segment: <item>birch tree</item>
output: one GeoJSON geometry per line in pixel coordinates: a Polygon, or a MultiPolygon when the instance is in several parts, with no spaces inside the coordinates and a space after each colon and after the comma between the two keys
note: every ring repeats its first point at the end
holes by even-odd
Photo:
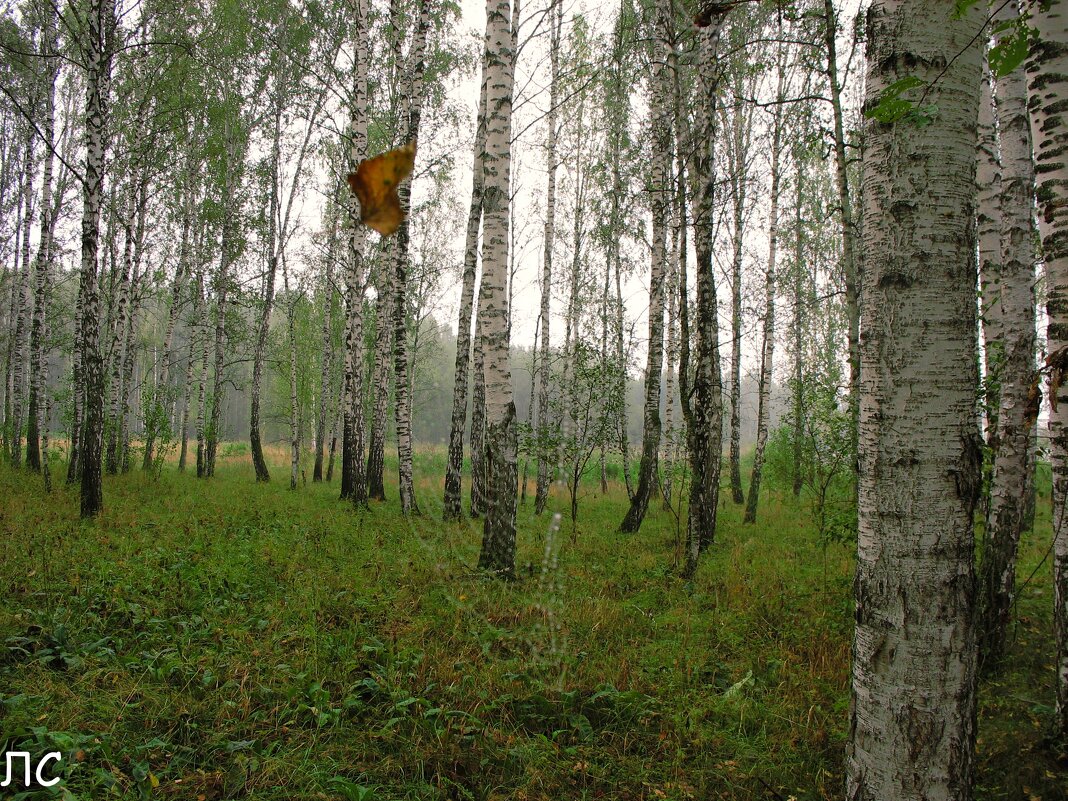
{"type": "MultiPolygon", "coordinates": [[[[409,221],[407,212],[410,205],[411,178],[401,183],[398,193],[404,215],[394,241],[393,262],[394,276],[393,287],[394,291],[392,324],[394,329],[394,406],[398,452],[399,493],[402,515],[420,514],[414,492],[412,456],[411,405],[410,401],[406,301],[408,289],[409,255],[409,221]]],[[[430,0],[419,0],[419,15],[409,57],[405,98],[406,113],[404,141],[409,142],[417,141],[423,104],[426,42],[430,13],[430,0]]]]}
{"type": "MultiPolygon", "coordinates": [[[[721,462],[722,425],[722,387],[712,233],[716,177],[713,171],[713,150],[716,137],[717,67],[719,36],[730,6],[722,4],[713,8],[699,33],[699,50],[697,68],[697,119],[691,136],[683,135],[683,151],[691,153],[689,170],[696,188],[691,200],[696,258],[696,311],[694,323],[696,343],[691,376],[689,302],[684,271],[680,270],[680,318],[682,345],[680,352],[680,396],[684,399],[683,411],[687,426],[687,444],[691,475],[684,575],[691,577],[696,571],[700,554],[715,538],[721,462]]],[[[679,92],[676,86],[676,119],[682,123],[679,92]]]]}
{"type": "MultiPolygon", "coordinates": [[[[1000,188],[1000,214],[998,304],[1004,327],[999,345],[998,398],[994,462],[990,491],[990,501],[980,573],[979,628],[980,658],[984,664],[995,664],[1003,654],[1015,593],[1015,565],[1019,541],[1025,526],[1031,455],[1031,443],[1038,414],[1037,377],[1034,364],[1035,342],[1035,316],[1032,212],[1034,189],[1031,134],[1028,121],[1025,79],[1022,66],[997,80],[995,96],[1001,156],[1000,188]]],[[[994,18],[999,22],[1012,22],[1019,14],[1014,1],[994,18]]],[[[1002,43],[1011,29],[995,32],[995,43],[1002,43]]]]}
{"type": "Polygon", "coordinates": [[[102,479],[102,460],[104,416],[104,373],[99,341],[101,311],[98,282],[99,223],[104,184],[104,162],[107,145],[107,119],[115,21],[113,0],[91,0],[85,15],[86,26],[80,46],[86,71],[85,154],[83,177],[83,209],[81,229],[81,265],[79,290],[81,307],[80,336],[84,374],[84,424],[79,437],[80,509],[82,518],[96,516],[103,508],[102,479]]]}
{"type": "Polygon", "coordinates": [[[851,799],[915,798],[970,799],[976,715],[976,657],[974,623],[974,511],[980,490],[981,442],[976,422],[975,237],[977,117],[982,55],[976,34],[983,22],[977,5],[956,15],[950,5],[903,0],[879,0],[870,8],[866,99],[873,112],[887,87],[905,78],[925,86],[924,98],[939,109],[919,126],[904,118],[877,119],[867,128],[863,186],[865,267],[862,293],[858,560],[855,587],[856,616],[846,796],[851,799]]]}
{"type": "Polygon", "coordinates": [[[552,457],[550,451],[551,429],[554,421],[550,419],[549,400],[550,366],[550,307],[552,288],[553,256],[555,239],[556,191],[558,126],[557,122],[560,84],[560,46],[562,22],[562,10],[560,0],[551,0],[548,11],[550,34],[550,60],[549,106],[546,116],[547,133],[546,146],[546,213],[543,238],[540,315],[541,368],[537,399],[537,478],[535,500],[535,513],[540,515],[544,511],[548,498],[552,457]]]}
{"type": "Polygon", "coordinates": [[[54,7],[49,3],[39,3],[38,12],[41,16],[41,44],[40,51],[43,61],[43,124],[41,133],[43,141],[39,239],[36,263],[33,311],[29,342],[30,354],[30,379],[27,409],[28,420],[26,454],[27,467],[36,471],[41,471],[41,433],[48,425],[48,401],[49,357],[45,347],[48,308],[51,296],[55,222],[58,211],[53,192],[56,109],[56,88],[60,67],[58,51],[58,26],[54,7]]]}
{"type": "Polygon", "coordinates": [[[621,532],[634,532],[639,529],[648,507],[649,500],[656,487],[661,431],[660,405],[663,361],[667,226],[670,202],[671,114],[670,96],[671,86],[666,57],[670,37],[667,32],[674,25],[670,9],[658,3],[654,15],[654,41],[650,79],[651,147],[648,180],[652,222],[650,262],[648,329],[648,347],[645,379],[643,441],[637,488],[620,528],[621,532]]]}
{"type": "Polygon", "coordinates": [[[1049,424],[1053,476],[1054,626],[1056,638],[1056,727],[1061,734],[1068,735],[1068,527],[1065,510],[1068,499],[1068,390],[1063,380],[1068,352],[1068,157],[1068,130],[1063,123],[1063,110],[1068,99],[1068,26],[1063,4],[1029,0],[1025,6],[1037,40],[1031,47],[1027,65],[1028,112],[1034,151],[1039,230],[1046,269],[1047,295],[1047,361],[1052,369],[1050,381],[1051,410],[1049,424]]]}
{"type": "Polygon", "coordinates": [[[476,274],[478,265],[478,243],[482,217],[484,174],[482,160],[485,148],[487,83],[483,74],[481,81],[479,104],[476,114],[476,128],[472,172],[472,188],[467,221],[460,305],[458,318],[452,411],[445,482],[443,517],[447,520],[459,519],[462,514],[462,476],[464,431],[467,417],[472,323],[474,307],[476,274]]]}
{"type": "Polygon", "coordinates": [[[334,352],[333,320],[334,290],[334,270],[339,239],[337,205],[335,201],[328,209],[328,217],[327,250],[323,265],[322,295],[323,301],[323,320],[321,346],[322,356],[318,413],[316,417],[315,446],[315,454],[313,470],[313,482],[322,482],[324,477],[324,461],[326,457],[326,446],[328,417],[331,413],[330,402],[334,352]]]}
{"type": "MultiPolygon", "coordinates": [[[[776,293],[779,222],[779,197],[781,186],[781,159],[786,81],[784,58],[785,45],[779,44],[776,60],[776,96],[772,112],[770,146],[770,173],[768,231],[768,252],[765,279],[764,313],[758,393],[757,428],[754,458],[743,521],[755,524],[768,434],[775,345],[776,293]]],[[[778,28],[779,38],[783,38],[781,23],[778,28]]]]}
{"type": "Polygon", "coordinates": [[[483,200],[484,238],[480,324],[483,340],[486,404],[486,445],[487,505],[479,567],[503,578],[513,578],[515,571],[517,480],[517,422],[513,399],[509,358],[507,291],[509,204],[510,196],[511,121],[515,47],[509,22],[511,7],[509,0],[487,0],[484,75],[487,86],[486,150],[484,156],[484,193],[483,200]]]}

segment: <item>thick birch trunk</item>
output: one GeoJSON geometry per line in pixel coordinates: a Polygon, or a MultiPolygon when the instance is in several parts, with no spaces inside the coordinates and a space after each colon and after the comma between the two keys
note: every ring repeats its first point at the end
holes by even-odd
{"type": "MultiPolygon", "coordinates": [[[[375,498],[365,474],[363,459],[364,429],[364,295],[367,278],[364,257],[366,230],[360,221],[361,210],[357,198],[351,194],[346,197],[345,209],[347,213],[345,262],[346,266],[346,318],[344,347],[342,409],[342,468],[341,497],[351,499],[356,506],[365,505],[369,495],[375,498]]],[[[353,172],[367,155],[368,45],[368,5],[366,0],[357,0],[354,48],[353,83],[349,121],[348,169],[353,172]]]]}
{"type": "MultiPolygon", "coordinates": [[[[1030,126],[1034,147],[1039,226],[1047,277],[1047,338],[1050,361],[1058,365],[1057,376],[1063,376],[1065,355],[1068,351],[1068,156],[1068,128],[1064,124],[1064,109],[1068,99],[1068,14],[1063,3],[1046,3],[1032,0],[1026,4],[1031,26],[1037,30],[1038,44],[1032,47],[1027,64],[1030,126]]],[[[1054,624],[1057,646],[1056,662],[1056,719],[1059,732],[1068,737],[1068,522],[1064,508],[1068,500],[1068,385],[1062,382],[1049,387],[1057,399],[1056,407],[1051,410],[1049,426],[1053,475],[1054,581],[1054,624]]]]}
{"type": "MultiPolygon", "coordinates": [[[[1036,333],[1035,326],[1033,223],[1034,172],[1024,73],[1022,67],[997,81],[996,102],[1001,145],[1001,235],[1000,306],[1005,325],[1001,346],[1002,360],[999,383],[999,410],[997,420],[997,439],[980,578],[978,637],[981,662],[992,666],[1003,656],[1015,593],[1017,549],[1026,523],[1031,450],[1030,446],[1038,413],[1038,394],[1030,392],[1037,379],[1034,361],[1036,333]]],[[[1012,20],[1019,14],[1013,1],[997,19],[1012,20]]]]}
{"type": "MultiPolygon", "coordinates": [[[[394,405],[396,426],[399,482],[398,491],[402,515],[419,514],[414,489],[411,423],[411,394],[409,382],[409,367],[407,311],[410,222],[408,214],[412,180],[408,179],[397,188],[404,217],[396,234],[394,254],[394,300],[393,304],[395,391],[394,405]]],[[[431,0],[421,0],[419,19],[411,47],[406,96],[407,114],[406,141],[412,142],[418,139],[424,91],[425,50],[431,0]]]]}
{"type": "MultiPolygon", "coordinates": [[[[683,350],[680,356],[680,378],[686,376],[685,385],[680,385],[687,425],[687,438],[691,475],[684,575],[691,578],[696,571],[700,552],[714,542],[719,494],[722,435],[722,385],[718,335],[718,306],[715,284],[712,229],[716,180],[713,157],[715,137],[717,82],[715,76],[719,36],[725,17],[721,15],[700,32],[698,120],[694,138],[683,137],[690,144],[691,168],[697,190],[693,199],[693,220],[696,258],[696,350],[692,381],[689,377],[689,327],[684,285],[680,287],[680,306],[683,310],[682,325],[683,350]]],[[[676,119],[684,119],[676,106],[676,119]]]]}
{"type": "Polygon", "coordinates": [[[57,209],[53,207],[53,181],[55,129],[55,95],[60,63],[56,53],[58,36],[56,14],[51,3],[42,3],[43,23],[41,54],[46,58],[43,133],[44,143],[41,200],[41,222],[36,270],[33,314],[30,335],[30,382],[28,403],[27,464],[33,470],[41,470],[41,433],[48,424],[47,408],[48,382],[49,364],[45,341],[48,308],[52,281],[53,234],[57,209]]]}
{"type": "Polygon", "coordinates": [[[511,118],[514,66],[514,45],[509,22],[510,0],[487,0],[485,67],[487,90],[486,149],[484,159],[484,215],[485,235],[480,317],[483,342],[486,397],[486,466],[488,497],[479,567],[503,578],[512,578],[515,574],[517,475],[517,437],[509,358],[507,290],[509,207],[510,199],[511,118]]]}
{"type": "Polygon", "coordinates": [[[881,0],[869,9],[867,103],[875,103],[888,85],[907,76],[936,81],[927,99],[939,109],[928,125],[871,123],[866,135],[864,192],[864,282],[862,297],[858,559],[855,584],[856,612],[846,796],[851,801],[924,798],[939,801],[970,799],[976,716],[976,657],[974,623],[974,511],[981,485],[981,439],[977,425],[975,242],[977,117],[982,55],[976,34],[983,22],[977,5],[958,18],[949,5],[908,0],[881,0]]]}
{"type": "Polygon", "coordinates": [[[81,516],[85,518],[97,515],[103,507],[102,480],[102,454],[104,419],[104,373],[99,341],[101,310],[97,280],[99,227],[103,188],[106,141],[107,102],[110,89],[110,29],[114,22],[114,0],[91,0],[86,16],[86,34],[82,49],[86,69],[85,168],[83,174],[83,211],[81,231],[81,260],[80,293],[82,297],[81,341],[85,391],[84,426],[79,445],[79,460],[81,480],[81,516]]]}

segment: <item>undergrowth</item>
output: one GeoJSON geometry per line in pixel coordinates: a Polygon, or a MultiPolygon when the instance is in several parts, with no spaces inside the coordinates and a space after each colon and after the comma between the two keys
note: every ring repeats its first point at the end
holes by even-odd
{"type": "MultiPolygon", "coordinates": [[[[215,479],[202,482],[167,465],[158,478],[139,473],[105,479],[106,509],[97,522],[80,522],[76,490],[62,486],[45,496],[36,477],[0,466],[0,745],[5,750],[62,751],[60,787],[13,795],[17,799],[362,799],[828,799],[840,797],[847,731],[852,568],[851,545],[819,538],[809,521],[809,504],[770,487],[755,525],[746,526],[725,492],[717,540],[691,583],[677,575],[675,518],[654,503],[639,535],[617,534],[626,496],[618,480],[603,497],[596,481],[583,488],[578,523],[549,536],[549,516],[534,517],[531,501],[519,511],[519,581],[509,585],[483,579],[475,570],[481,531],[479,522],[440,523],[441,451],[422,451],[415,466],[422,517],[402,519],[391,487],[389,501],[359,512],[337,499],[337,485],[309,484],[291,492],[283,479],[256,485],[248,456],[237,448],[222,459],[215,479]]],[[[976,799],[1063,798],[1068,783],[1065,756],[1044,738],[1053,691],[1049,560],[1022,590],[1009,667],[983,685],[976,799]]],[[[1026,537],[1021,554],[1021,583],[1040,565],[1049,544],[1049,514],[1040,511],[1038,533],[1026,537]]],[[[555,486],[551,506],[566,511],[567,492],[555,486]]]]}

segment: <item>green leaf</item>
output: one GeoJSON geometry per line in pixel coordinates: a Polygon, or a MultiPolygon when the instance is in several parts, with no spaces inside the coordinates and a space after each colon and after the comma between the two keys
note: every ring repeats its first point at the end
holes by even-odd
{"type": "Polygon", "coordinates": [[[900,96],[907,91],[926,86],[926,82],[914,76],[907,76],[894,82],[885,88],[880,94],[878,102],[864,112],[865,116],[886,123],[896,122],[910,115],[915,107],[915,103],[900,96]]]}
{"type": "Polygon", "coordinates": [[[1029,52],[1027,29],[1024,25],[1019,25],[1013,35],[1004,39],[991,49],[988,56],[988,60],[991,71],[996,78],[1001,78],[1010,74],[1023,63],[1029,52]]]}

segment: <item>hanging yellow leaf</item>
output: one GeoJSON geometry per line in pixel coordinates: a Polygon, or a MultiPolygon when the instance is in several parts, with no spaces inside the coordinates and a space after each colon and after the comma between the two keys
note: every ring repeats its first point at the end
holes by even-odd
{"type": "Polygon", "coordinates": [[[398,229],[405,215],[401,207],[397,190],[401,182],[410,175],[414,167],[417,144],[413,141],[405,145],[361,162],[355,172],[349,174],[347,178],[350,189],[357,197],[361,205],[361,222],[388,237],[398,229]]]}

